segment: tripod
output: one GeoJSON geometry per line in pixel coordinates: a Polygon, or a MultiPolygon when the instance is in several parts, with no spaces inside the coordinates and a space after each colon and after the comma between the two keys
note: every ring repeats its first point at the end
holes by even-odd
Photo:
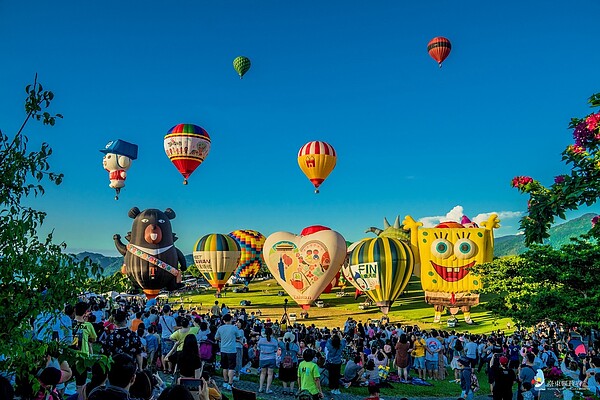
{"type": "Polygon", "coordinates": [[[281,319],[281,324],[286,324],[286,326],[288,326],[292,325],[287,312],[288,298],[284,299],[284,312],[281,319]]]}

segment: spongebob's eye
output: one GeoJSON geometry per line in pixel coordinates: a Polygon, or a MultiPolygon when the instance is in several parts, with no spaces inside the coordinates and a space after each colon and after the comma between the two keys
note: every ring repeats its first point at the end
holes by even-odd
{"type": "Polygon", "coordinates": [[[145,218],[141,220],[141,222],[146,223],[150,220],[146,218],[145,218]]]}
{"type": "Polygon", "coordinates": [[[161,219],[159,219],[158,222],[162,224],[165,223],[165,220],[161,219]]]}
{"type": "Polygon", "coordinates": [[[474,242],[466,238],[464,238],[457,241],[454,246],[454,252],[457,258],[461,259],[465,259],[473,257],[477,254],[478,247],[474,242]]]}
{"type": "Polygon", "coordinates": [[[434,257],[445,259],[452,255],[453,248],[451,243],[445,239],[440,238],[432,242],[431,248],[431,252],[434,257]]]}

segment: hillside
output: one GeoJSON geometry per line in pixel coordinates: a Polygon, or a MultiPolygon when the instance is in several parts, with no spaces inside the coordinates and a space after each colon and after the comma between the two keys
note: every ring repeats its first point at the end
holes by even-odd
{"type": "MultiPolygon", "coordinates": [[[[105,256],[101,254],[97,253],[87,252],[77,253],[76,256],[78,260],[82,260],[83,258],[88,257],[94,262],[98,263],[104,268],[103,275],[107,276],[111,275],[120,270],[123,263],[123,257],[109,256],[105,256]]],[[[186,261],[188,266],[193,264],[193,256],[190,254],[185,256],[186,261]]]]}
{"type": "MultiPolygon", "coordinates": [[[[591,227],[591,219],[597,214],[588,213],[579,217],[558,225],[553,226],[549,231],[550,236],[545,243],[552,245],[554,247],[559,247],[569,242],[570,238],[575,237],[587,232],[591,227]]],[[[524,235],[511,235],[495,238],[494,256],[499,257],[521,254],[527,250],[524,241],[524,235]]]]}

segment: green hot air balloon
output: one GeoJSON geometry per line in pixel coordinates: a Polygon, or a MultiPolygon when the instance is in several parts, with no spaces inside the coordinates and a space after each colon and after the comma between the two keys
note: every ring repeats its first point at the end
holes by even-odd
{"type": "Polygon", "coordinates": [[[240,77],[241,80],[243,76],[250,68],[251,64],[251,63],[250,59],[244,56],[239,56],[234,59],[233,64],[234,69],[236,70],[240,77]]]}
{"type": "Polygon", "coordinates": [[[354,286],[368,295],[376,304],[384,314],[388,314],[390,307],[405,288],[408,283],[414,267],[414,256],[408,243],[394,238],[386,237],[362,239],[350,253],[348,265],[344,266],[342,270],[346,280],[354,286]]]}

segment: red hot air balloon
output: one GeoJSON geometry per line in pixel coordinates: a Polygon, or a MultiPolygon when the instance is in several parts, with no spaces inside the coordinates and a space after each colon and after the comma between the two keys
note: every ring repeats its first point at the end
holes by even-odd
{"type": "Polygon", "coordinates": [[[442,62],[447,58],[450,53],[451,49],[451,45],[450,41],[446,38],[442,37],[435,37],[429,42],[427,47],[429,54],[432,58],[438,62],[440,69],[442,66],[442,62]]]}
{"type": "Polygon", "coordinates": [[[178,124],[169,130],[164,138],[164,146],[165,152],[169,158],[184,178],[184,185],[186,185],[189,177],[200,164],[204,161],[210,150],[211,140],[208,133],[202,127],[192,124],[178,124]]]}

